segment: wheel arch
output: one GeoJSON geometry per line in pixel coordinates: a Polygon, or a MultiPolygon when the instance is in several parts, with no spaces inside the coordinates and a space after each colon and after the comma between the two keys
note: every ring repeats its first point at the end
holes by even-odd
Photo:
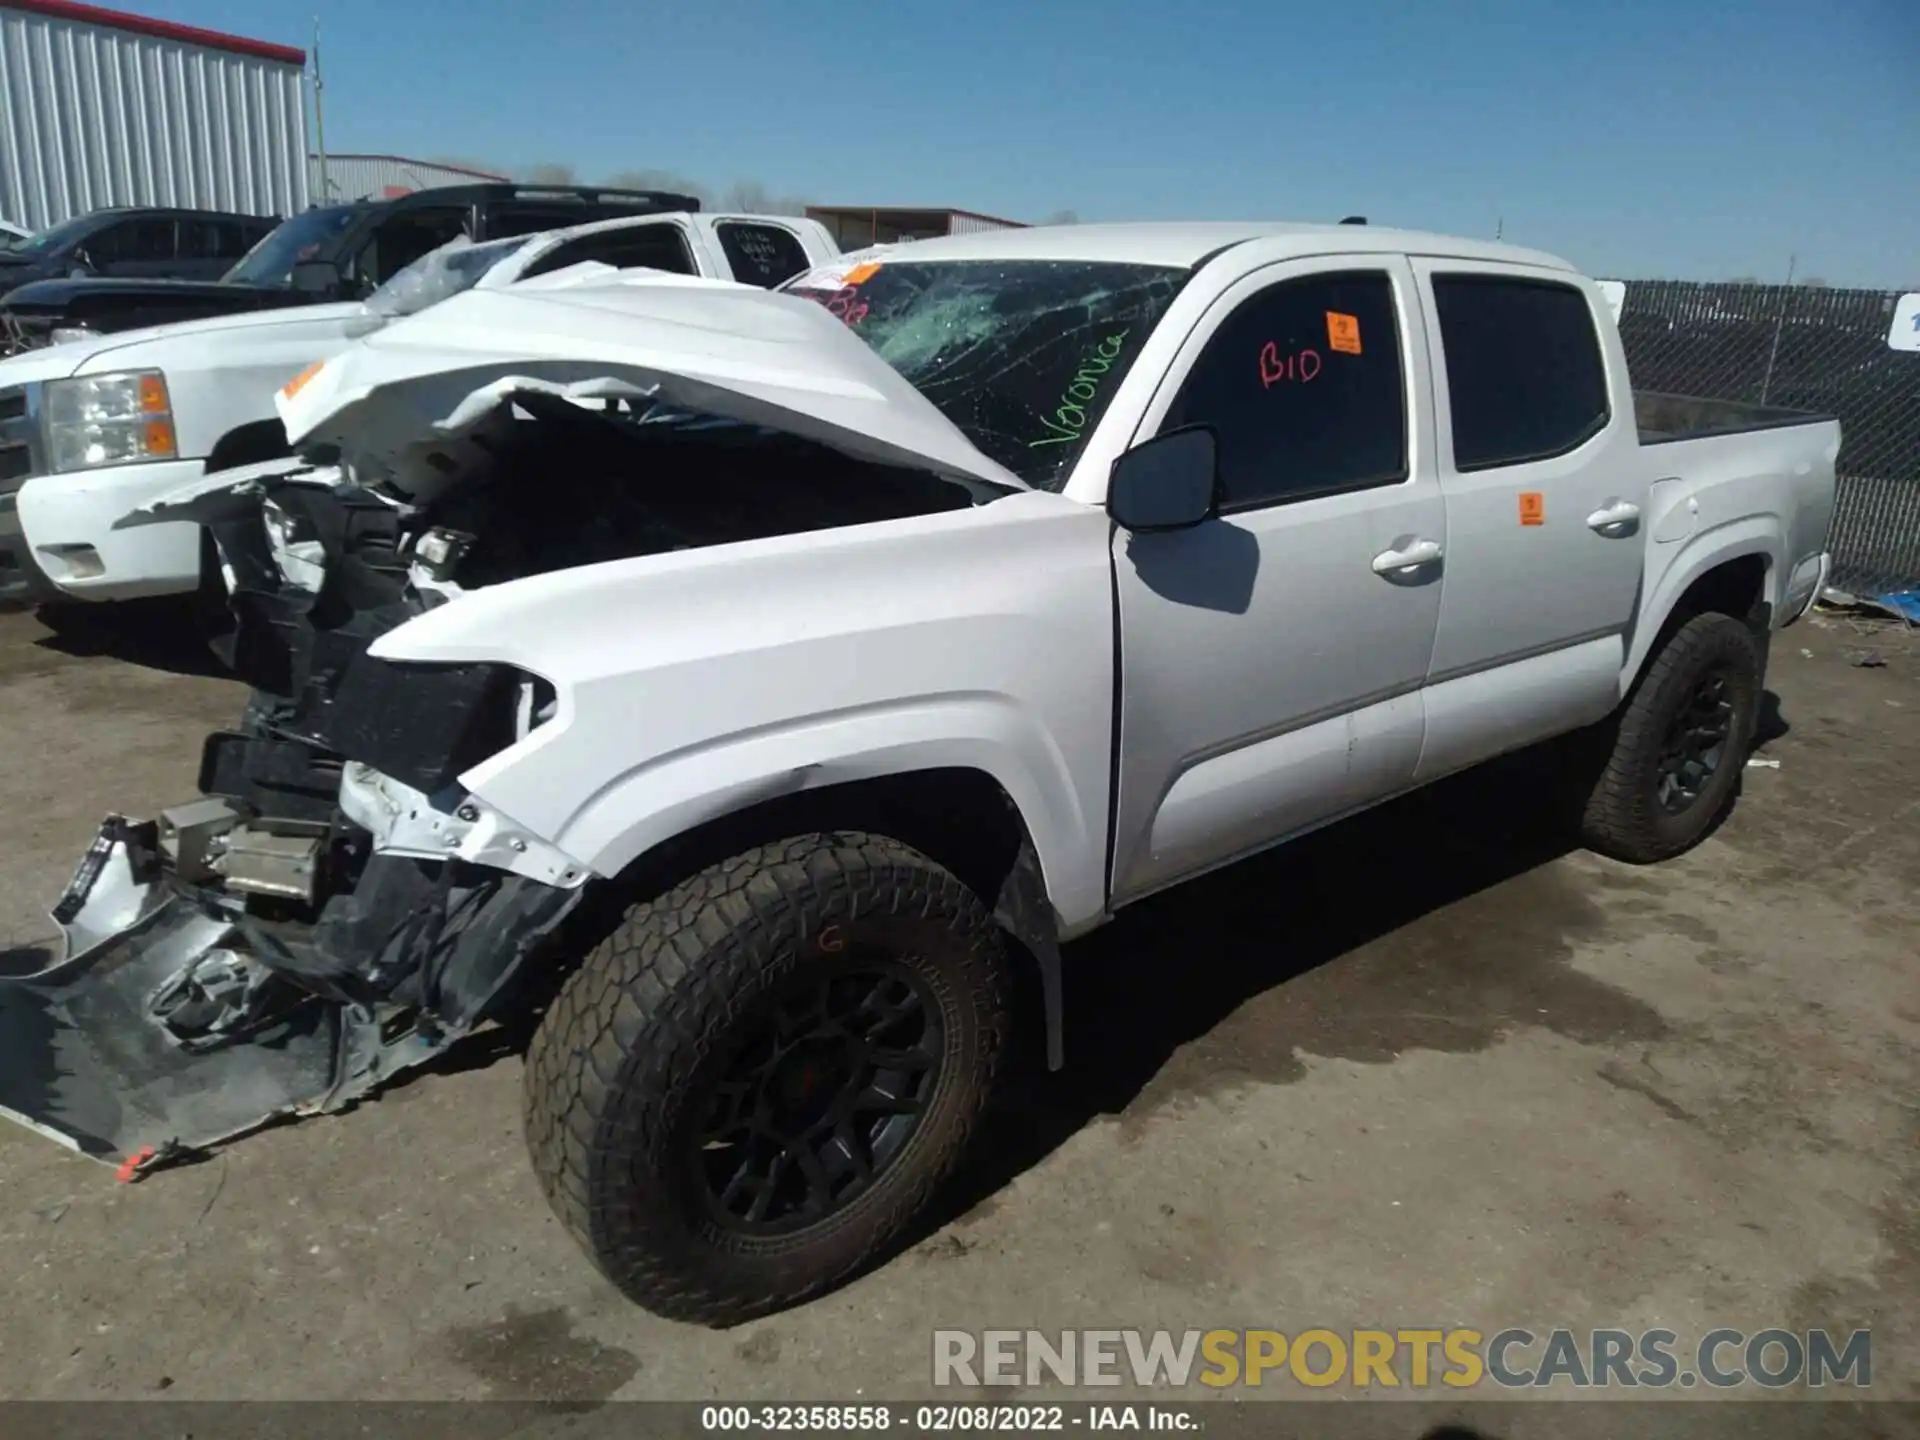
{"type": "Polygon", "coordinates": [[[953,765],[895,772],[749,800],[649,846],[598,888],[602,918],[644,896],[663,893],[692,874],[755,846],[805,833],[860,831],[896,839],[949,869],[990,907],[997,924],[1026,959],[1017,978],[1030,999],[1037,999],[1045,1031],[1047,1064],[1057,1070],[1063,1063],[1063,1005],[1058,923],[1036,846],[1020,807],[999,779],[984,769],[953,765]]]}
{"type": "Polygon", "coordinates": [[[1620,689],[1623,697],[1632,690],[1667,637],[1694,615],[1710,612],[1726,613],[1751,625],[1763,646],[1770,634],[1783,539],[1776,526],[1761,518],[1717,530],[1699,538],[1671,562],[1658,578],[1631,635],[1620,689]]]}
{"type": "Polygon", "coordinates": [[[247,422],[230,429],[218,439],[209,453],[205,468],[207,474],[267,460],[291,456],[294,452],[288,441],[283,423],[277,418],[247,422]]]}

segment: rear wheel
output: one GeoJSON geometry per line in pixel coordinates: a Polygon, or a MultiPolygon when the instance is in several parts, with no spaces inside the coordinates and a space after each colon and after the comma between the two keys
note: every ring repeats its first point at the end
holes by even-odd
{"type": "Polygon", "coordinates": [[[1761,644],[1747,624],[1722,613],[1706,613],[1689,618],[1670,635],[1618,718],[1604,769],[1586,801],[1581,834],[1589,848],[1627,862],[1650,863],[1676,855],[1696,844],[1731,803],[1754,735],[1761,692],[1761,644]]]}
{"type": "Polygon", "coordinates": [[[553,1208],[598,1267],[635,1302],[669,1317],[723,1325],[789,1306],[835,1286],[881,1253],[922,1210],[959,1158],[989,1095],[1008,1029],[1002,939],[982,903],[943,867],[884,837],[844,834],[800,837],[746,852],[633,909],[561,990],[528,1051],[526,1125],[534,1166],[553,1208]]]}

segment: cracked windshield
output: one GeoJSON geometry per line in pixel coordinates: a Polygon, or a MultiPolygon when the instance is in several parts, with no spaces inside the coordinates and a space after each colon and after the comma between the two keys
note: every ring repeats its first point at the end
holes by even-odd
{"type": "Polygon", "coordinates": [[[1035,488],[1058,490],[1138,351],[1187,276],[1183,269],[1133,264],[1057,261],[973,262],[857,265],[836,287],[826,275],[797,284],[792,290],[828,307],[942,411],[981,451],[1035,488]]]}

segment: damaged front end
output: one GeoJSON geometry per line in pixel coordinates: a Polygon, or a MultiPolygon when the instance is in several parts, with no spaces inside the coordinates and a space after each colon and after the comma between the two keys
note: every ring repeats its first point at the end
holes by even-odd
{"type": "Polygon", "coordinates": [[[472,792],[461,779],[525,743],[536,748],[566,729],[570,699],[544,677],[494,661],[431,663],[374,655],[380,637],[479,588],[678,551],[957,510],[1024,488],[825,310],[805,300],[675,278],[551,294],[468,291],[383,330],[288,385],[277,403],[303,456],[217,473],[119,520],[116,527],[189,521],[209,530],[221,555],[235,626],[215,648],[253,692],[240,727],[205,740],[197,798],[144,821],[108,818],[57,908],[65,958],[38,973],[0,979],[0,1108],[94,1156],[132,1159],[209,1145],[284,1114],[341,1108],[485,1022],[542,947],[572,944],[558,933],[595,877],[589,867],[472,792]]]}
{"type": "Polygon", "coordinates": [[[52,914],[65,937],[64,958],[38,973],[0,980],[0,1109],[96,1158],[141,1162],[209,1145],[286,1114],[340,1109],[469,1032],[582,897],[583,869],[460,789],[457,774],[535,727],[553,704],[542,682],[498,666],[398,666],[366,655],[373,638],[445,598],[428,559],[398,559],[408,509],[343,481],[336,470],[252,478],[195,502],[221,545],[237,623],[222,648],[255,692],[239,729],[206,737],[196,798],[143,821],[108,817],[52,914]]]}

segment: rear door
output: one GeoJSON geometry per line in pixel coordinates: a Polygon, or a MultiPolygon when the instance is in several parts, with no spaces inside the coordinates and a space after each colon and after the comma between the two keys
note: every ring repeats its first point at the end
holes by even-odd
{"type": "Polygon", "coordinates": [[[1428,320],[1439,434],[1439,478],[1446,505],[1447,571],[1427,693],[1427,737],[1418,775],[1422,780],[1605,716],[1616,700],[1628,629],[1644,567],[1640,522],[1649,489],[1619,348],[1602,344],[1604,299],[1590,282],[1566,272],[1436,258],[1414,260],[1428,320]]]}
{"type": "Polygon", "coordinates": [[[1410,785],[1422,742],[1422,694],[1451,560],[1433,452],[1424,324],[1410,266],[1400,257],[1369,254],[1263,265],[1226,289],[1184,344],[1135,439],[1191,425],[1211,425],[1217,438],[1224,494],[1220,518],[1176,533],[1116,534],[1114,554],[1123,662],[1119,791],[1113,867],[1113,898],[1120,904],[1410,785]]]}

